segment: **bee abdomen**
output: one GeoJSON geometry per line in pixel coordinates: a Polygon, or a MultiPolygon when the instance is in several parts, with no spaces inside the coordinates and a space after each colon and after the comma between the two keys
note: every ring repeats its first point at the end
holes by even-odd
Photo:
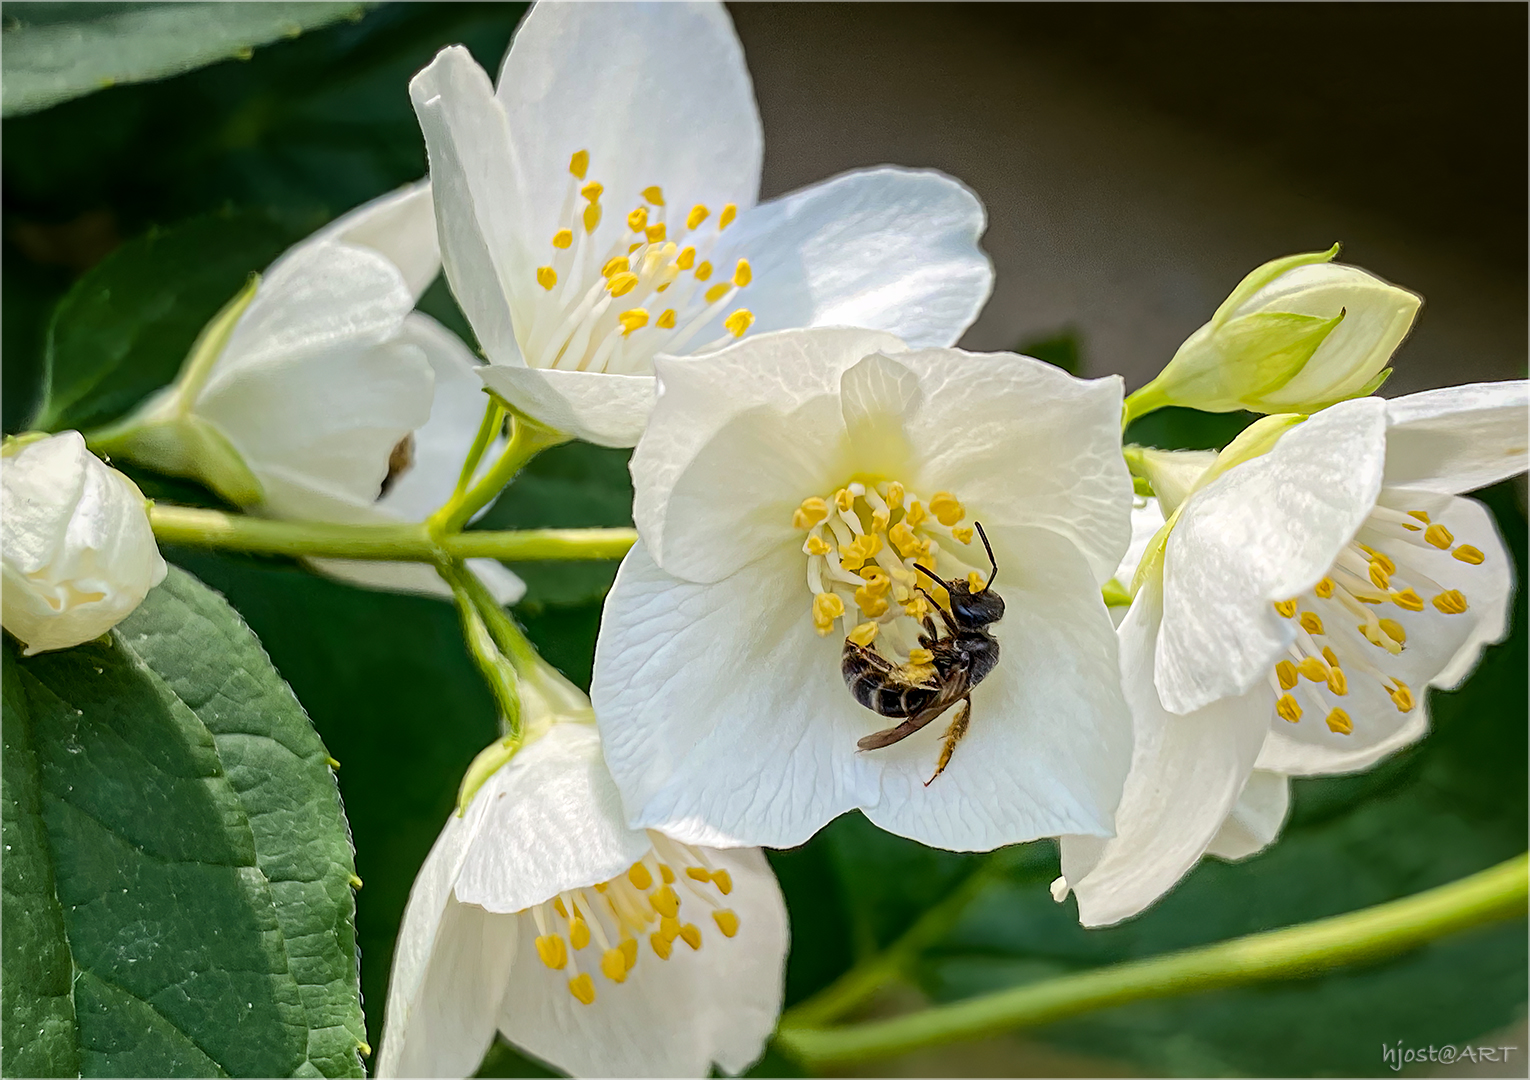
{"type": "Polygon", "coordinates": [[[892,665],[881,656],[847,642],[842,658],[842,676],[851,694],[858,703],[879,715],[890,717],[907,717],[919,712],[933,702],[938,691],[937,687],[918,685],[896,685],[890,678],[892,665]]]}

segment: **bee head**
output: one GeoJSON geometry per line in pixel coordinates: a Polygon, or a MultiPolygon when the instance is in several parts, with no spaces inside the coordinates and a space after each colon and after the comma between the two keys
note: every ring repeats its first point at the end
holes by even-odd
{"type": "Polygon", "coordinates": [[[1005,610],[1004,602],[997,592],[987,588],[974,592],[966,582],[957,580],[947,583],[951,611],[954,618],[965,626],[980,627],[1001,620],[1005,610]]]}

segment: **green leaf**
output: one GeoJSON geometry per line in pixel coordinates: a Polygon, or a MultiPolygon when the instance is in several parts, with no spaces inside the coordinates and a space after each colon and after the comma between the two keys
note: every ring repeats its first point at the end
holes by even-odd
{"type": "Polygon", "coordinates": [[[348,831],[323,743],[248,628],[220,597],[176,568],[139,609],[106,637],[71,650],[20,658],[12,641],[5,642],[5,837],[20,854],[5,859],[4,1047],[6,1075],[362,1075],[358,1049],[363,1041],[354,930],[353,863],[348,831]]]}
{"type": "Polygon", "coordinates": [[[253,48],[346,18],[358,19],[366,6],[356,3],[230,3],[218,2],[65,4],[7,3],[3,39],[5,61],[1,86],[4,117],[22,115],[117,84],[139,82],[176,75],[226,58],[248,59],[253,48]]]}
{"type": "Polygon", "coordinates": [[[263,213],[221,213],[198,218],[126,244],[85,274],[62,300],[53,315],[48,332],[43,402],[32,426],[47,430],[95,428],[127,412],[153,391],[172,381],[201,329],[244,285],[250,273],[262,269],[301,235],[303,231],[263,213]]]}
{"type": "Polygon", "coordinates": [[[1084,363],[1080,332],[1076,327],[1068,326],[1048,335],[1028,339],[1016,346],[1014,352],[1041,360],[1074,375],[1080,374],[1084,363]]]}

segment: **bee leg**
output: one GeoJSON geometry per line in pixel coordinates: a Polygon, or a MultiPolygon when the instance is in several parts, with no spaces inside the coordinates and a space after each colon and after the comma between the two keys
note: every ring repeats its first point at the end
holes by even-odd
{"type": "Polygon", "coordinates": [[[964,698],[955,718],[944,736],[944,742],[935,772],[930,779],[926,781],[924,786],[928,787],[944,770],[950,761],[957,743],[962,739],[967,732],[970,720],[971,706],[970,696],[964,698]]]}
{"type": "Polygon", "coordinates": [[[918,640],[921,647],[932,648],[939,640],[939,632],[931,616],[927,614],[922,621],[925,633],[919,636],[918,640]]]}

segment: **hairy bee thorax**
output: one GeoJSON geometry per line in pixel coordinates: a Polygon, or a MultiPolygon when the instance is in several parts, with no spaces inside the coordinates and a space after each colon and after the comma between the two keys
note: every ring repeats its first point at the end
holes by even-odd
{"type": "Polygon", "coordinates": [[[713,867],[703,851],[650,831],[653,848],[623,874],[589,888],[568,890],[526,911],[537,926],[536,951],[546,968],[567,972],[569,993],[582,1004],[593,1005],[597,995],[592,971],[597,969],[608,982],[620,985],[639,962],[644,940],[658,962],[669,960],[678,940],[694,952],[704,947],[704,933],[698,922],[709,922],[727,939],[740,932],[739,916],[720,901],[734,889],[729,871],[713,867]]]}
{"type": "Polygon", "coordinates": [[[1463,628],[1446,625],[1469,608],[1466,592],[1437,579],[1458,576],[1483,563],[1484,553],[1470,544],[1457,544],[1451,532],[1422,509],[1405,511],[1378,505],[1326,574],[1311,591],[1274,604],[1277,614],[1296,623],[1296,640],[1268,675],[1276,716],[1295,725],[1310,713],[1319,717],[1333,734],[1350,735],[1354,725],[1343,703],[1361,685],[1350,681],[1357,677],[1379,686],[1400,713],[1407,714],[1420,703],[1413,688],[1398,675],[1411,637],[1430,636],[1462,637],[1463,628]]]}
{"type": "Polygon", "coordinates": [[[710,257],[722,234],[738,214],[731,202],[716,211],[699,203],[669,222],[664,194],[657,185],[643,189],[641,203],[625,215],[625,228],[598,243],[594,236],[603,218],[603,184],[586,178],[590,164],[589,152],[581,150],[570,158],[570,184],[544,264],[535,269],[535,288],[527,290],[518,341],[529,367],[630,374],[650,374],[655,353],[674,353],[743,336],[753,323],[753,313],[740,307],[724,314],[753,277],[748,259],[737,259],[732,266],[714,267],[710,257]],[[697,335],[721,318],[723,334],[717,342],[695,341],[697,335]]]}
{"type": "Polygon", "coordinates": [[[974,528],[963,524],[967,510],[953,493],[941,491],[924,499],[897,480],[853,481],[829,495],[807,497],[795,511],[792,524],[807,533],[803,546],[812,626],[821,637],[836,633],[862,647],[875,647],[892,661],[910,666],[905,673],[916,678],[922,668],[934,675],[930,650],[919,645],[924,619],[935,612],[928,596],[946,604],[945,591],[936,582],[921,575],[916,563],[950,579],[965,578],[975,592],[985,583],[973,554],[974,528]]]}

